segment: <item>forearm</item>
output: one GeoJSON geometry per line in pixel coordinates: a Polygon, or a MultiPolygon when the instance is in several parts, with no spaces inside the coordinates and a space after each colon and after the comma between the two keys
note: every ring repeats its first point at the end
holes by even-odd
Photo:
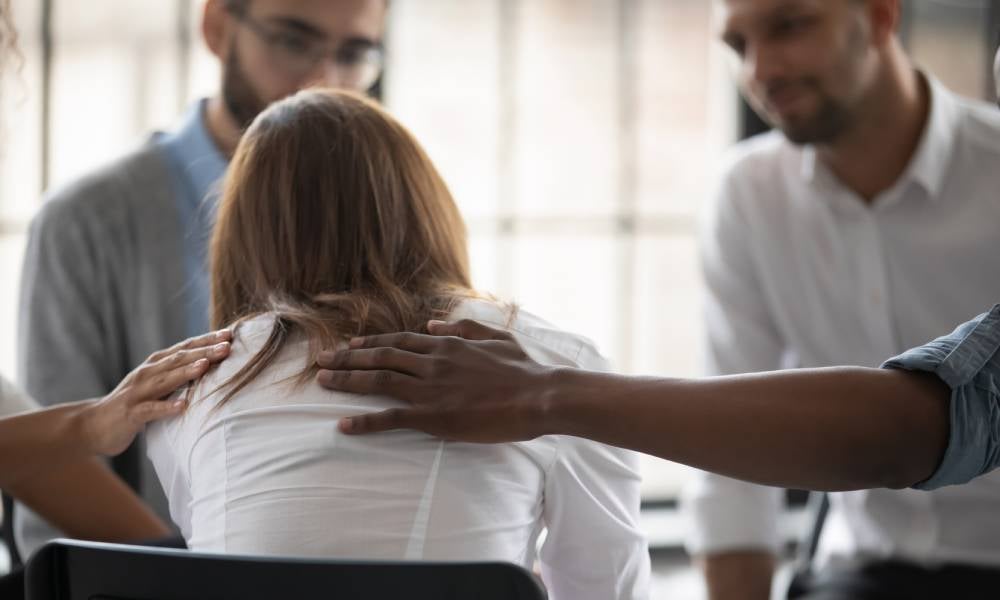
{"type": "Polygon", "coordinates": [[[90,456],[93,452],[88,435],[86,422],[89,410],[93,407],[94,401],[82,401],[0,419],[0,488],[11,489],[23,479],[37,471],[74,458],[90,456]]]}
{"type": "Polygon", "coordinates": [[[878,369],[833,368],[690,380],[629,377],[564,369],[553,373],[543,418],[548,432],[587,437],[747,481],[777,486],[821,490],[842,490],[881,487],[905,487],[929,477],[938,465],[948,440],[948,388],[933,376],[878,369]]]}
{"type": "Polygon", "coordinates": [[[127,486],[96,458],[88,458],[65,461],[48,465],[30,476],[22,478],[8,491],[69,536],[85,539],[117,542],[151,540],[169,536],[170,530],[127,486]]]}

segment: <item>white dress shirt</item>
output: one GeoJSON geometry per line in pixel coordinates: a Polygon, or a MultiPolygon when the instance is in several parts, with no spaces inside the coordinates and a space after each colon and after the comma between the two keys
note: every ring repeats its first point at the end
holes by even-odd
{"type": "MultiPolygon", "coordinates": [[[[172,515],[193,551],[397,560],[499,560],[532,567],[540,534],[547,529],[539,557],[543,576],[552,600],[640,599],[648,596],[649,559],[646,539],[638,527],[640,478],[634,453],[573,437],[550,436],[523,443],[483,445],[446,442],[409,430],[359,437],[346,436],[337,431],[338,418],[399,405],[389,398],[329,392],[312,381],[297,387],[293,377],[306,367],[307,339],[292,340],[263,373],[227,403],[217,408],[219,395],[207,395],[249,361],[269,334],[274,319],[268,315],[243,324],[235,338],[231,356],[198,385],[185,415],[150,427],[147,450],[166,492],[172,515]]],[[[608,366],[589,341],[554,328],[522,310],[510,328],[530,356],[543,363],[607,370],[608,366]]],[[[506,312],[486,301],[466,301],[452,316],[505,327],[506,312]]]]}
{"type": "MultiPolygon", "coordinates": [[[[703,232],[702,261],[707,286],[705,371],[712,375],[846,364],[875,367],[894,355],[945,334],[1000,300],[1000,114],[996,107],[959,98],[931,80],[931,108],[928,124],[911,163],[894,186],[868,205],[838,181],[809,147],[796,147],[776,132],[739,144],[726,170],[703,232]]],[[[886,489],[832,494],[832,510],[819,547],[819,561],[894,558],[925,565],[959,563],[1000,566],[1000,471],[964,485],[930,492],[886,489]]],[[[688,550],[697,553],[753,548],[778,549],[777,517],[782,501],[781,491],[702,473],[685,493],[685,506],[693,520],[688,550]]]]}
{"type": "Polygon", "coordinates": [[[39,406],[34,401],[6,379],[0,376],[0,417],[5,417],[14,415],[20,413],[36,410],[39,406]]]}

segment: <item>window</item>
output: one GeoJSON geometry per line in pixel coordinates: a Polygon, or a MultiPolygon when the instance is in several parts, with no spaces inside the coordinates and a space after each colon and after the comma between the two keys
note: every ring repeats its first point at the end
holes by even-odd
{"type": "Polygon", "coordinates": [[[17,27],[21,33],[20,47],[23,60],[14,59],[0,76],[0,280],[3,284],[0,293],[0,358],[0,372],[9,377],[14,375],[14,355],[17,305],[17,285],[25,240],[24,232],[28,221],[37,208],[41,177],[40,168],[40,142],[41,106],[38,101],[41,84],[40,43],[30,32],[38,30],[41,13],[37,3],[26,0],[13,1],[13,9],[17,27]]]}
{"type": "Polygon", "coordinates": [[[1000,3],[993,0],[911,0],[907,5],[908,14],[904,22],[903,37],[910,53],[919,66],[938,77],[951,89],[966,96],[995,100],[996,89],[992,80],[992,68],[996,34],[1000,32],[1000,3]]]}
{"type": "Polygon", "coordinates": [[[9,377],[14,376],[17,287],[28,222],[40,205],[43,189],[56,187],[140,144],[152,130],[169,126],[187,103],[188,87],[187,39],[192,35],[189,26],[191,1],[123,3],[112,0],[94,0],[86,2],[14,0],[13,8],[21,38],[24,68],[3,74],[2,117],[2,139],[0,159],[0,276],[5,283],[0,299],[0,372],[9,377]],[[51,34],[50,46],[43,43],[43,24],[51,34]]]}
{"type": "MultiPolygon", "coordinates": [[[[470,226],[473,272],[477,286],[512,300],[560,326],[593,338],[618,369],[625,372],[684,376],[695,374],[699,336],[699,283],[695,246],[695,218],[708,193],[716,158],[735,137],[736,101],[710,33],[710,3],[685,0],[555,0],[535,1],[399,0],[393,3],[385,102],[421,139],[448,182],[470,226]]],[[[648,458],[645,495],[650,499],[674,498],[686,469],[648,458]]]]}
{"type": "MultiPolygon", "coordinates": [[[[700,323],[695,244],[695,218],[708,193],[719,156],[737,136],[739,111],[720,46],[711,39],[710,2],[687,0],[393,0],[384,101],[428,148],[453,190],[469,224],[476,285],[514,300],[558,325],[591,337],[623,372],[685,376],[695,374],[700,323]]],[[[193,0],[121,1],[13,0],[25,60],[22,70],[3,73],[0,101],[0,282],[0,372],[13,377],[18,280],[27,224],[39,206],[42,188],[61,184],[140,143],[152,129],[169,127],[192,99],[215,90],[219,69],[203,46],[198,29],[201,2],[193,0]],[[43,44],[43,24],[51,34],[51,44],[43,44]]],[[[918,62],[959,92],[982,97],[990,89],[987,35],[999,30],[996,0],[909,0],[903,34],[918,62]]],[[[653,500],[674,498],[687,470],[648,458],[646,496],[653,500]]]]}

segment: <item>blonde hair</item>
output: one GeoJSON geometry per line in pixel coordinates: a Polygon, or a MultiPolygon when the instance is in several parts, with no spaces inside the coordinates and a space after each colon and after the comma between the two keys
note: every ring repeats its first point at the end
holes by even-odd
{"type": "MultiPolygon", "coordinates": [[[[470,283],[464,222],[444,181],[413,136],[399,123],[370,100],[346,91],[308,90],[274,104],[258,116],[240,141],[226,178],[210,247],[211,319],[213,328],[225,327],[265,313],[275,313],[276,322],[263,348],[223,387],[228,389],[222,403],[230,399],[271,363],[294,331],[304,332],[310,340],[309,366],[314,364],[319,350],[352,337],[398,331],[424,332],[428,319],[446,317],[462,298],[475,296],[470,283]]],[[[305,381],[315,370],[308,366],[299,379],[305,381]]]]}

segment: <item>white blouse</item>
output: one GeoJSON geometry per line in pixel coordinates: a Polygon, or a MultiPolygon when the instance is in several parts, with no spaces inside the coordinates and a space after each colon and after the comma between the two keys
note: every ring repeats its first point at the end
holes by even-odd
{"type": "MultiPolygon", "coordinates": [[[[579,438],[550,436],[523,443],[484,445],[447,442],[410,430],[359,437],[343,436],[337,429],[338,418],[399,405],[389,398],[329,392],[312,381],[299,387],[292,380],[305,366],[307,340],[292,341],[260,376],[220,408],[220,394],[211,395],[255,354],[269,334],[273,318],[267,315],[244,324],[235,338],[231,356],[197,386],[185,415],[149,427],[148,452],[169,500],[172,515],[192,550],[237,553],[397,560],[502,560],[529,568],[535,563],[539,536],[547,529],[538,559],[552,600],[640,599],[648,597],[649,561],[646,539],[638,527],[640,481],[635,454],[579,438]]],[[[521,311],[509,329],[535,361],[606,371],[608,365],[588,340],[553,328],[540,319],[521,311]]],[[[452,315],[504,328],[506,312],[486,301],[467,301],[452,315]]]]}

